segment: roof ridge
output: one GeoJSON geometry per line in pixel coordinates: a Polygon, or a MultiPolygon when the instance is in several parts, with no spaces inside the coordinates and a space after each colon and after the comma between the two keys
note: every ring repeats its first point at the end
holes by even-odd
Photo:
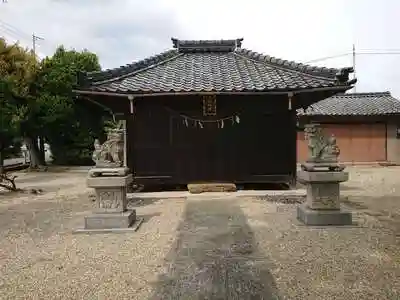
{"type": "Polygon", "coordinates": [[[240,53],[235,52],[234,54],[242,58],[252,60],[256,62],[267,63],[265,64],[271,65],[275,68],[282,70],[296,73],[300,74],[304,76],[308,76],[314,78],[325,80],[335,81],[335,77],[327,77],[321,76],[321,74],[320,73],[314,74],[307,73],[302,71],[290,68],[286,68],[286,67],[280,65],[276,65],[276,64],[263,61],[260,61],[259,59],[247,56],[248,55],[243,55],[240,53]]]}
{"type": "Polygon", "coordinates": [[[243,38],[231,39],[209,40],[182,40],[175,38],[170,38],[173,44],[173,48],[176,48],[179,52],[190,53],[213,52],[233,52],[235,49],[240,48],[243,40],[243,38]]]}
{"type": "Polygon", "coordinates": [[[256,60],[261,62],[265,62],[273,65],[287,69],[304,73],[316,76],[320,76],[331,79],[335,79],[337,74],[343,70],[349,69],[351,68],[345,68],[341,69],[312,66],[307,64],[299,63],[295,61],[291,60],[286,60],[247,49],[243,48],[238,48],[235,52],[246,55],[248,57],[256,60]]]}
{"type": "Polygon", "coordinates": [[[371,96],[386,95],[391,96],[391,95],[390,91],[385,91],[381,92],[366,92],[344,93],[338,94],[332,97],[343,96],[371,96]]]}
{"type": "Polygon", "coordinates": [[[126,65],[106,70],[89,72],[85,73],[81,72],[78,76],[79,77],[78,81],[84,81],[84,84],[98,84],[121,79],[134,74],[138,72],[160,64],[161,63],[169,61],[181,55],[176,49],[171,49],[152,56],[126,65]]]}

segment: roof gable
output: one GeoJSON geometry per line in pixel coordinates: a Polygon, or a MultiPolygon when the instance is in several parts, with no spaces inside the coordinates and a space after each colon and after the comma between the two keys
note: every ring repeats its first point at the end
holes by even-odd
{"type": "Polygon", "coordinates": [[[97,72],[92,72],[80,75],[79,81],[82,88],[102,92],[134,93],[191,92],[248,92],[277,91],[319,88],[325,88],[341,86],[346,90],[353,82],[349,82],[349,73],[353,72],[351,68],[341,69],[333,69],[314,67],[291,61],[283,60],[241,48],[243,39],[229,40],[180,40],[172,38],[174,49],[131,64],[114,69],[97,72]]]}

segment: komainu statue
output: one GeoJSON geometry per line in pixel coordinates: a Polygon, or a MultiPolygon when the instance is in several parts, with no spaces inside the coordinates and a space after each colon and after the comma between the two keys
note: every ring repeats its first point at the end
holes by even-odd
{"type": "Polygon", "coordinates": [[[124,152],[124,131],[119,129],[108,130],[107,136],[107,140],[101,145],[96,138],[94,145],[95,149],[93,153],[92,158],[95,163],[97,168],[118,168],[123,166],[124,152]]]}
{"type": "Polygon", "coordinates": [[[327,137],[323,134],[322,130],[318,124],[310,124],[305,126],[305,138],[308,142],[309,157],[305,163],[301,165],[303,170],[312,171],[319,167],[327,168],[331,171],[341,171],[345,168],[339,164],[338,159],[340,152],[338,145],[337,147],[336,138],[332,135],[329,137],[327,137]]]}

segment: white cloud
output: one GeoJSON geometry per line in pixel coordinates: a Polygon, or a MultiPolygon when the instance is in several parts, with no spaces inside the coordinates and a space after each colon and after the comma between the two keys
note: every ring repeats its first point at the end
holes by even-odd
{"type": "MultiPolygon", "coordinates": [[[[301,0],[246,0],[204,0],[200,1],[166,0],[119,0],[115,1],[103,0],[8,0],[8,4],[0,4],[0,33],[11,39],[20,38],[22,44],[30,45],[32,32],[46,39],[38,43],[38,51],[50,55],[58,43],[62,43],[68,47],[80,49],[86,48],[98,54],[104,67],[114,67],[155,54],[171,47],[170,37],[189,39],[215,39],[244,37],[243,47],[286,59],[304,61],[349,52],[355,42],[357,50],[368,49],[400,49],[400,27],[396,25],[400,2],[393,0],[376,1],[372,0],[301,0]]],[[[357,91],[378,91],[389,90],[400,98],[400,55],[364,55],[357,57],[356,63],[358,80],[357,91]]],[[[332,67],[352,66],[351,54],[345,57],[323,61],[317,64],[332,67]]]]}

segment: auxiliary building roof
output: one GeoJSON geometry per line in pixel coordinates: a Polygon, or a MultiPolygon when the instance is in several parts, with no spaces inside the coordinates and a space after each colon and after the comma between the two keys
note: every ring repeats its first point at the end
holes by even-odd
{"type": "Polygon", "coordinates": [[[400,101],[392,96],[389,92],[376,92],[374,93],[354,93],[338,94],[313,104],[305,110],[301,109],[298,110],[298,115],[300,116],[304,115],[309,116],[371,116],[396,115],[400,114],[400,101]]]}

